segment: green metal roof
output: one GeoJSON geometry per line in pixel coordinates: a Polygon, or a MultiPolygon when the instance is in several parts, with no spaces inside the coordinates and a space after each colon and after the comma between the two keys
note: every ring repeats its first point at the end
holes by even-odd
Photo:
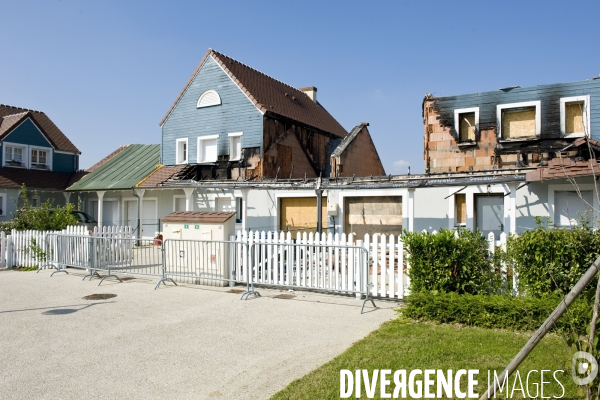
{"type": "Polygon", "coordinates": [[[67,191],[86,191],[109,190],[116,190],[129,189],[136,185],[154,171],[156,167],[160,162],[160,145],[156,144],[148,145],[134,144],[129,146],[95,170],[84,177],[76,183],[68,188],[67,191]]]}

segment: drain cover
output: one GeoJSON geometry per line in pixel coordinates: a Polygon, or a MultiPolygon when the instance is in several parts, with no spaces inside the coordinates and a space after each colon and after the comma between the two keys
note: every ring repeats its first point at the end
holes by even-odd
{"type": "Polygon", "coordinates": [[[113,298],[117,296],[116,294],[102,293],[104,294],[94,294],[83,297],[84,300],[103,300],[113,298]]]}
{"type": "Polygon", "coordinates": [[[282,294],[274,296],[274,298],[281,299],[292,299],[296,297],[295,295],[287,294],[282,294]]]}
{"type": "Polygon", "coordinates": [[[245,290],[237,289],[231,289],[227,292],[230,293],[238,294],[245,293],[245,290]]]}

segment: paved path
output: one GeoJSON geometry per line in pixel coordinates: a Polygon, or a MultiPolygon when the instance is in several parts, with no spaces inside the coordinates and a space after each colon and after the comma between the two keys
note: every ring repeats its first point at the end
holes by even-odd
{"type": "Polygon", "coordinates": [[[262,298],[239,301],[240,294],[227,293],[231,289],[188,285],[162,287],[154,292],[154,281],[147,279],[132,279],[120,284],[110,281],[98,287],[98,280],[82,282],[80,271],[70,270],[70,275],[57,274],[50,278],[50,269],[39,272],[0,271],[0,399],[60,398],[65,399],[97,398],[126,399],[174,398],[247,399],[266,398],[334,357],[376,328],[383,322],[394,317],[393,309],[398,303],[378,301],[378,310],[360,315],[360,302],[353,298],[303,292],[292,293],[298,297],[286,300],[274,298],[281,291],[261,289],[262,298]],[[118,296],[108,300],[88,301],[81,298],[95,293],[112,293],[118,296]]]}

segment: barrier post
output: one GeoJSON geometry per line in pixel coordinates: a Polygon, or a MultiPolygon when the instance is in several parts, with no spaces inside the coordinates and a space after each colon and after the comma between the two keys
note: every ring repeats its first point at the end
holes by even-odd
{"type": "Polygon", "coordinates": [[[361,309],[361,314],[363,313],[365,304],[369,301],[371,302],[374,308],[377,308],[373,300],[370,296],[371,289],[373,286],[373,284],[369,284],[368,280],[370,275],[369,272],[369,263],[368,250],[362,246],[362,241],[359,246],[363,249],[361,249],[362,256],[360,257],[361,261],[361,274],[364,278],[364,283],[363,288],[365,288],[365,298],[363,301],[361,309]]]}
{"type": "Polygon", "coordinates": [[[249,260],[255,259],[250,254],[251,251],[255,251],[256,247],[255,248],[256,244],[254,244],[249,248],[247,243],[242,244],[247,248],[244,259],[246,265],[246,269],[247,291],[242,294],[240,300],[247,300],[250,295],[254,295],[256,298],[261,296],[259,292],[255,291],[254,282],[250,282],[252,281],[252,274],[249,260]]]}
{"type": "Polygon", "coordinates": [[[176,286],[178,286],[176,282],[171,278],[166,277],[166,256],[165,247],[169,239],[167,239],[162,242],[161,246],[162,260],[161,271],[162,269],[162,275],[158,277],[160,278],[155,286],[154,290],[156,290],[160,285],[162,282],[165,286],[166,285],[165,281],[170,281],[176,286]]]}

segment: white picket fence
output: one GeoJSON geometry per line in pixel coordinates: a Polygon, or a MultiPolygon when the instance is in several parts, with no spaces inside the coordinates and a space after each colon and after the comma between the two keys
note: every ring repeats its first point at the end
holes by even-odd
{"type": "MultiPolygon", "coordinates": [[[[355,246],[364,247],[370,256],[367,262],[366,273],[370,275],[371,295],[375,296],[402,299],[407,292],[408,284],[407,269],[402,242],[393,235],[367,235],[361,240],[352,235],[325,233],[320,235],[315,233],[297,233],[295,238],[288,232],[237,232],[236,240],[240,242],[248,242],[250,249],[255,243],[258,251],[247,257],[255,257],[249,264],[259,271],[254,271],[255,283],[322,289],[347,292],[366,290],[366,284],[358,271],[360,252],[347,250],[355,246]],[[295,250],[291,250],[290,244],[302,245],[295,250]]],[[[241,281],[246,279],[244,270],[237,270],[234,278],[241,281]]],[[[245,259],[246,254],[237,254],[241,259],[245,259]]]]}
{"type": "MultiPolygon", "coordinates": [[[[9,268],[13,266],[24,267],[30,267],[39,266],[44,264],[49,250],[49,241],[46,239],[48,234],[63,234],[80,236],[86,236],[90,234],[87,228],[82,226],[70,226],[61,231],[36,231],[32,230],[20,231],[12,230],[11,235],[5,236],[3,232],[0,236],[0,267],[9,268]]],[[[91,234],[92,236],[107,238],[133,238],[133,229],[128,226],[109,226],[107,227],[95,227],[91,234]]],[[[74,263],[80,263],[83,257],[87,257],[87,249],[69,249],[64,252],[69,253],[74,263]]]]}

